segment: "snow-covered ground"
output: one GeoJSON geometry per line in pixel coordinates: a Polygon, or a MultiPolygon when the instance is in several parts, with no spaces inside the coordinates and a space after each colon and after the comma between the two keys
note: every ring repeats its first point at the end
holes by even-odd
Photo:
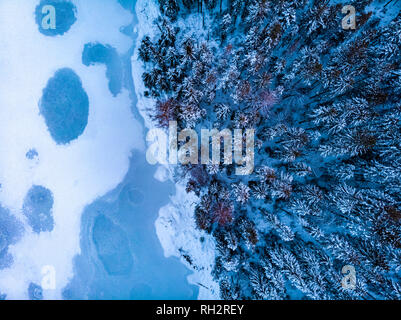
{"type": "MultiPolygon", "coordinates": [[[[200,286],[198,299],[219,299],[219,290],[218,283],[215,282],[211,274],[215,259],[215,244],[213,238],[204,232],[196,229],[195,222],[193,217],[195,205],[199,199],[193,194],[187,194],[185,190],[185,181],[176,184],[175,194],[171,198],[171,202],[160,209],[158,218],[155,224],[158,237],[162,245],[166,257],[174,256],[179,257],[184,264],[194,271],[188,278],[189,282],[200,286]],[[190,261],[184,257],[189,257],[190,261]]],[[[149,116],[149,111],[155,106],[155,101],[144,96],[145,87],[141,77],[144,71],[143,62],[138,59],[138,51],[141,41],[145,35],[153,36],[157,31],[157,27],[152,23],[159,15],[158,8],[154,0],[138,0],[136,6],[136,12],[138,20],[136,49],[132,58],[132,70],[136,94],[138,99],[137,107],[145,122],[146,127],[150,129],[155,127],[149,116]]],[[[158,168],[154,177],[162,181],[172,178],[172,167],[166,165],[158,168]]]]}
{"type": "Polygon", "coordinates": [[[120,32],[120,26],[131,23],[132,15],[121,7],[117,1],[96,1],[76,0],[77,20],[67,34],[55,37],[47,37],[39,33],[34,17],[35,7],[39,1],[28,0],[1,0],[0,5],[0,68],[1,72],[0,87],[0,203],[24,223],[25,230],[20,241],[8,248],[15,261],[11,268],[0,270],[0,288],[2,293],[6,293],[8,299],[24,299],[28,297],[28,287],[31,282],[41,284],[43,266],[53,266],[56,272],[56,290],[44,290],[44,299],[61,298],[61,291],[73,274],[72,263],[73,257],[80,252],[79,239],[81,214],[85,206],[115,187],[126,174],[132,149],[144,149],[140,125],[132,116],[128,91],[114,97],[109,91],[104,66],[93,66],[89,68],[82,64],[82,51],[86,43],[96,41],[109,44],[122,53],[127,51],[131,45],[131,39],[120,32]],[[72,68],[81,79],[83,87],[89,98],[89,117],[87,127],[81,136],[67,145],[58,145],[52,140],[43,118],[39,113],[38,104],[48,80],[59,68],[72,68]],[[33,233],[21,211],[24,198],[32,185],[40,185],[52,191],[54,199],[53,213],[55,225],[52,232],[33,233]],[[32,147],[39,153],[35,160],[28,159],[24,156],[32,147]]]}

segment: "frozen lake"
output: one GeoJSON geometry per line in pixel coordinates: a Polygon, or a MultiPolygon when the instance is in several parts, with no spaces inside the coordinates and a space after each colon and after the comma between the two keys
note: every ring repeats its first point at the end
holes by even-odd
{"type": "MultiPolygon", "coordinates": [[[[158,238],[155,231],[155,222],[160,208],[168,203],[169,197],[174,191],[174,187],[171,182],[159,182],[154,177],[156,167],[148,164],[144,152],[135,151],[130,158],[130,167],[126,176],[119,186],[86,208],[82,217],[81,238],[81,246],[82,254],[76,257],[74,263],[74,278],[64,291],[63,296],[68,299],[78,299],[82,298],[97,299],[196,299],[198,292],[197,287],[189,284],[186,278],[191,272],[176,258],[165,258],[158,238]]],[[[142,136],[137,138],[144,140],[146,131],[139,113],[136,109],[136,100],[134,85],[131,78],[130,59],[130,54],[116,58],[115,51],[110,47],[107,53],[107,47],[98,44],[91,47],[95,50],[88,54],[89,45],[85,46],[83,57],[84,64],[89,65],[88,56],[94,61],[101,61],[107,65],[107,74],[109,81],[109,88],[112,94],[116,94],[115,78],[125,78],[124,85],[129,91],[132,101],[132,110],[135,116],[142,124],[143,129],[142,136]],[[122,65],[123,76],[118,76],[122,65]],[[117,61],[120,57],[121,63],[117,61]]],[[[130,30],[137,27],[135,18],[130,30]]],[[[130,7],[129,1],[125,1],[125,6],[130,7]]],[[[135,39],[135,33],[130,34],[135,39]]],[[[130,48],[131,54],[134,48],[130,48]]]]}
{"type": "Polygon", "coordinates": [[[3,34],[0,44],[0,65],[5,75],[0,84],[0,119],[5,119],[0,128],[0,210],[0,298],[16,299],[197,299],[198,287],[188,284],[187,277],[191,272],[176,258],[165,258],[161,244],[156,234],[155,223],[160,208],[168,203],[175,186],[170,182],[161,182],[153,178],[157,167],[149,165],[145,158],[145,128],[143,120],[136,109],[136,99],[130,61],[136,34],[133,30],[137,27],[133,0],[88,1],[84,0],[63,1],[49,0],[5,0],[0,2],[0,27],[3,34]],[[60,28],[52,31],[43,29],[41,25],[41,8],[52,4],[60,14],[58,18],[60,28]],[[55,288],[41,288],[43,273],[50,266],[55,272],[55,288]],[[15,25],[14,21],[25,21],[15,25]]]}
{"type": "Polygon", "coordinates": [[[156,235],[154,222],[157,217],[159,208],[167,203],[169,194],[173,191],[173,186],[169,183],[160,183],[152,177],[156,169],[148,165],[143,154],[138,152],[132,155],[129,172],[122,183],[115,189],[86,208],[82,217],[81,244],[82,254],[75,259],[75,275],[74,279],[64,292],[64,298],[116,299],[197,299],[197,288],[188,284],[186,277],[190,272],[175,258],[165,258],[159,240],[156,235]]]}

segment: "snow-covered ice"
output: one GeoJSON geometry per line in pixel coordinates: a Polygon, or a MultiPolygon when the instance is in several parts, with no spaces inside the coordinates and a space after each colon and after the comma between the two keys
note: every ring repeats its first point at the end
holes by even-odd
{"type": "Polygon", "coordinates": [[[43,266],[52,265],[56,271],[56,290],[43,290],[43,298],[61,298],[61,291],[73,274],[73,257],[80,252],[79,239],[81,214],[85,206],[117,185],[126,174],[132,148],[143,149],[140,124],[131,115],[129,94],[126,90],[114,98],[109,91],[104,65],[88,67],[82,64],[82,51],[86,43],[97,41],[109,44],[121,53],[127,51],[131,45],[131,40],[119,31],[121,26],[131,22],[132,16],[115,1],[102,1],[102,6],[96,1],[76,0],[77,20],[63,36],[48,37],[40,33],[36,24],[34,13],[38,1],[14,0],[2,0],[0,4],[0,29],[2,33],[0,40],[0,67],[1,71],[0,88],[0,203],[23,223],[25,229],[21,240],[8,247],[14,261],[12,267],[0,270],[0,289],[10,299],[28,298],[28,287],[30,283],[41,283],[43,266]],[[38,104],[48,80],[61,68],[70,68],[78,75],[89,98],[89,111],[88,124],[80,137],[66,145],[58,145],[52,138],[43,118],[39,113],[38,104]],[[53,212],[54,228],[51,232],[34,233],[22,212],[23,202],[28,191],[34,185],[40,185],[50,190],[54,198],[53,212]],[[25,156],[30,149],[36,149],[39,160],[35,162],[25,156]]]}

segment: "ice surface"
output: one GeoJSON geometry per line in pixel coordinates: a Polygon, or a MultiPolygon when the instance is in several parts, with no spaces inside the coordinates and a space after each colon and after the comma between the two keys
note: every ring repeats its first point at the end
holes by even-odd
{"type": "Polygon", "coordinates": [[[28,296],[30,300],[42,300],[43,298],[43,292],[42,287],[34,283],[30,283],[29,287],[28,288],[28,296]]]}
{"type": "Polygon", "coordinates": [[[99,43],[89,43],[85,45],[82,57],[83,64],[87,66],[98,64],[106,64],[106,76],[109,81],[109,89],[111,93],[115,96],[121,92],[122,86],[122,81],[123,73],[121,61],[116,50],[112,47],[108,45],[104,45],[99,43]]]}
{"type": "Polygon", "coordinates": [[[52,231],[54,227],[54,222],[52,213],[53,201],[53,196],[50,190],[41,186],[34,186],[29,190],[25,199],[23,207],[23,211],[27,219],[29,224],[32,228],[34,232],[39,233],[45,231],[52,231]]]}
{"type": "Polygon", "coordinates": [[[129,243],[126,235],[122,229],[108,218],[103,215],[100,215],[96,217],[93,229],[93,239],[99,259],[101,260],[107,272],[111,275],[124,275],[129,273],[132,269],[133,261],[131,253],[128,244],[129,243]]]}
{"type": "Polygon", "coordinates": [[[26,158],[31,160],[38,156],[38,154],[36,150],[34,149],[30,149],[26,154],[26,158]]]}
{"type": "Polygon", "coordinates": [[[62,35],[50,37],[39,32],[35,17],[35,11],[39,0],[0,0],[0,7],[0,107],[0,203],[10,214],[4,217],[2,208],[0,221],[20,221],[26,228],[17,242],[7,233],[7,249],[0,254],[0,292],[6,294],[8,299],[28,299],[28,288],[30,283],[41,284],[43,266],[53,266],[55,271],[56,289],[43,289],[43,299],[62,298],[61,292],[73,276],[73,260],[75,255],[80,253],[81,214],[86,206],[114,188],[122,181],[129,167],[129,158],[133,149],[144,149],[140,123],[133,118],[129,91],[123,90],[115,98],[109,91],[104,66],[98,65],[89,68],[82,64],[82,54],[85,44],[95,42],[111,45],[120,54],[127,52],[132,44],[132,40],[120,32],[120,27],[131,23],[132,15],[115,0],[99,1],[74,0],[77,19],[70,29],[62,35]],[[89,111],[86,129],[78,138],[65,145],[58,145],[50,135],[44,118],[40,113],[39,104],[44,88],[57,71],[66,68],[72,69],[80,79],[89,101],[89,111]],[[28,225],[28,221],[22,211],[25,197],[34,184],[52,191],[54,228],[51,232],[35,233],[28,225]],[[26,157],[27,151],[34,148],[40,156],[33,161],[26,157]]]}
{"type": "Polygon", "coordinates": [[[47,36],[53,36],[62,35],[69,30],[76,20],[76,8],[73,3],[69,1],[59,0],[42,0],[35,10],[35,14],[36,22],[41,33],[47,36]],[[42,24],[42,19],[47,15],[42,13],[42,8],[46,5],[52,5],[55,9],[57,14],[56,17],[56,29],[43,29],[42,24]]]}
{"type": "Polygon", "coordinates": [[[129,171],[119,186],[86,208],[82,220],[81,247],[81,254],[75,258],[75,273],[74,278],[64,290],[64,299],[79,299],[83,297],[93,299],[196,299],[198,292],[198,288],[188,284],[187,279],[190,272],[177,258],[165,258],[160,242],[155,231],[154,221],[157,217],[159,208],[169,201],[168,197],[174,186],[170,183],[162,183],[153,178],[155,168],[147,163],[144,153],[135,152],[132,156],[129,171]]]}
{"type": "Polygon", "coordinates": [[[82,87],[81,81],[74,71],[68,68],[64,68],[57,71],[53,77],[49,79],[47,85],[43,91],[43,95],[39,104],[40,112],[44,117],[52,138],[59,144],[66,144],[79,137],[83,132],[88,122],[89,106],[89,102],[88,97],[85,91],[82,87]]]}
{"type": "Polygon", "coordinates": [[[123,196],[125,200],[130,202],[132,205],[141,204],[144,200],[144,196],[143,192],[139,189],[129,185],[128,185],[124,187],[122,191],[122,198],[123,196]]]}
{"type": "Polygon", "coordinates": [[[19,239],[23,230],[22,224],[13,216],[9,212],[8,210],[0,206],[0,270],[8,267],[12,264],[13,260],[12,256],[8,253],[9,246],[17,242],[19,239]]]}

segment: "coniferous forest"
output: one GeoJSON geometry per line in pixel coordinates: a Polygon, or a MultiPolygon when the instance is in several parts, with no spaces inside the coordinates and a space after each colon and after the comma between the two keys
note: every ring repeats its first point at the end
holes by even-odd
{"type": "Polygon", "coordinates": [[[145,95],[157,101],[151,116],[157,126],[167,130],[170,121],[178,121],[178,128],[255,129],[255,168],[251,175],[236,175],[234,165],[180,165],[175,167],[175,180],[186,181],[186,191],[200,197],[194,215],[198,229],[214,236],[217,253],[212,277],[219,283],[221,299],[401,299],[401,19],[400,2],[363,0],[344,2],[324,0],[158,0],[161,16],[154,22],[159,30],[156,36],[145,36],[141,42],[140,57],[146,70],[142,76],[146,87],[145,95]],[[347,5],[355,7],[356,28],[344,28],[342,21],[348,12],[341,9],[347,5]]]}

